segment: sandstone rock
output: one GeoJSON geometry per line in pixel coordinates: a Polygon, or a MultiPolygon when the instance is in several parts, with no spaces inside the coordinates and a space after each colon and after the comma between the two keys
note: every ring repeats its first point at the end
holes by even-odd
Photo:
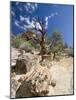
{"type": "Polygon", "coordinates": [[[21,83],[18,82],[15,78],[15,74],[16,73],[12,74],[11,79],[11,91],[10,95],[11,93],[11,98],[15,98],[16,92],[21,84],[21,83]]]}
{"type": "Polygon", "coordinates": [[[51,80],[51,84],[54,88],[56,86],[56,82],[53,78],[53,80],[51,80]]]}
{"type": "Polygon", "coordinates": [[[27,71],[26,64],[26,60],[24,59],[18,59],[16,63],[15,72],[18,74],[24,74],[25,72],[25,75],[27,71]]]}
{"type": "Polygon", "coordinates": [[[17,61],[19,54],[20,56],[20,51],[19,50],[15,48],[11,48],[11,65],[12,67],[16,65],[16,59],[17,61]]]}
{"type": "Polygon", "coordinates": [[[48,88],[49,93],[48,91],[47,96],[50,96],[55,95],[55,91],[53,87],[50,85],[48,88]]]}
{"type": "Polygon", "coordinates": [[[16,98],[23,97],[32,97],[33,95],[30,90],[30,86],[29,88],[30,84],[31,83],[27,82],[24,81],[21,86],[20,86],[16,92],[16,98]]]}
{"type": "Polygon", "coordinates": [[[29,75],[27,72],[26,76],[27,76],[25,80],[24,80],[19,88],[16,93],[16,97],[24,97],[39,96],[43,96],[47,95],[48,91],[49,93],[48,89],[51,77],[49,71],[47,67],[46,67],[38,66],[40,67],[36,67],[34,71],[32,71],[29,75]]]}
{"type": "Polygon", "coordinates": [[[50,69],[52,66],[52,62],[46,59],[44,59],[41,63],[42,66],[45,66],[50,69]]]}
{"type": "Polygon", "coordinates": [[[15,71],[17,74],[25,74],[31,70],[32,68],[36,68],[34,67],[38,65],[41,58],[41,56],[32,54],[30,53],[26,53],[24,54],[19,56],[16,62],[15,71]]]}
{"type": "Polygon", "coordinates": [[[50,70],[49,70],[52,64],[51,63],[49,60],[45,59],[44,60],[42,63],[43,64],[40,64],[41,58],[40,54],[39,56],[37,52],[37,55],[35,51],[33,54],[28,52],[29,53],[25,52],[23,53],[18,55],[18,57],[16,59],[16,65],[14,67],[14,71],[12,72],[16,72],[12,74],[14,75],[11,75],[11,97],[13,98],[18,97],[16,98],[22,97],[26,97],[41,96],[46,96],[54,94],[53,88],[54,86],[52,85],[54,82],[51,81],[51,77],[50,70]],[[51,84],[49,83],[53,83],[51,84]]]}

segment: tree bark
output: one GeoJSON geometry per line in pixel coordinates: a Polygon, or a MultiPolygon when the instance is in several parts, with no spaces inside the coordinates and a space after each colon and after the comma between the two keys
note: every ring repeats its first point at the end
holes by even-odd
{"type": "Polygon", "coordinates": [[[52,53],[54,54],[53,59],[54,60],[56,56],[56,52],[52,53]]]}
{"type": "Polygon", "coordinates": [[[46,50],[45,45],[44,35],[42,35],[40,43],[41,51],[40,52],[42,60],[43,62],[43,55],[46,54],[46,50]]]}

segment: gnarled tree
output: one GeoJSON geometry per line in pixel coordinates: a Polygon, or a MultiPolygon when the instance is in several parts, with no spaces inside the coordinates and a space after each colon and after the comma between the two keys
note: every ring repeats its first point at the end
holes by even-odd
{"type": "MultiPolygon", "coordinates": [[[[39,36],[38,40],[41,48],[40,52],[42,59],[43,62],[43,55],[47,53],[45,45],[45,37],[46,33],[45,22],[42,17],[42,19],[41,19],[38,17],[37,17],[34,22],[34,27],[31,28],[31,29],[36,31],[36,32],[40,34],[40,38],[39,36]]],[[[37,33],[37,35],[38,35],[38,34],[37,33]]]]}

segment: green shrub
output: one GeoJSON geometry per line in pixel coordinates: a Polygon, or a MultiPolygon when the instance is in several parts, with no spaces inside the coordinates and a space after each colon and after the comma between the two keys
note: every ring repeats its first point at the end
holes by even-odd
{"type": "Polygon", "coordinates": [[[22,49],[26,51],[27,52],[29,52],[33,50],[34,48],[34,47],[31,42],[32,41],[26,41],[20,45],[20,49],[22,49]]]}
{"type": "Polygon", "coordinates": [[[74,53],[72,48],[67,48],[66,50],[65,48],[65,53],[69,56],[74,57],[74,53]]]}
{"type": "Polygon", "coordinates": [[[24,41],[22,38],[17,36],[18,37],[13,38],[12,41],[12,46],[16,48],[19,48],[20,46],[24,41]]]}
{"type": "Polygon", "coordinates": [[[13,47],[22,49],[26,51],[30,51],[35,48],[34,47],[34,46],[31,40],[28,41],[23,39],[24,38],[22,38],[18,36],[12,39],[12,45],[13,47]]]}

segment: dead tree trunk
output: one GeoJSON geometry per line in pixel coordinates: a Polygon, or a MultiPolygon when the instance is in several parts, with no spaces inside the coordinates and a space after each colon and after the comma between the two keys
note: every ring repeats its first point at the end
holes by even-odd
{"type": "Polygon", "coordinates": [[[54,54],[53,59],[53,61],[56,57],[56,52],[52,53],[54,54]]]}
{"type": "Polygon", "coordinates": [[[41,39],[40,44],[41,50],[40,51],[41,57],[41,61],[45,60],[44,59],[43,55],[47,53],[46,52],[45,42],[44,38],[45,40],[44,35],[43,33],[41,39]]]}
{"type": "Polygon", "coordinates": [[[45,43],[44,39],[44,35],[43,37],[42,35],[40,43],[41,49],[40,54],[42,54],[42,55],[46,53],[45,43]]]}
{"type": "Polygon", "coordinates": [[[42,17],[42,19],[41,19],[38,17],[35,22],[34,30],[35,30],[40,33],[41,33],[41,37],[40,40],[38,39],[39,40],[40,48],[41,49],[39,54],[41,55],[41,56],[43,62],[43,55],[46,54],[45,39],[46,30],[45,27],[45,22],[42,17]],[[40,27],[38,29],[37,24],[38,23],[40,27]]]}

